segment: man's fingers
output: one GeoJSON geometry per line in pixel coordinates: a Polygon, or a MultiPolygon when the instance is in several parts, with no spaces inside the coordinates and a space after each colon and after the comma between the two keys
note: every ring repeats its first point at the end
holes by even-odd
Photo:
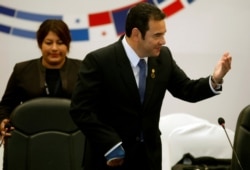
{"type": "Polygon", "coordinates": [[[107,163],[107,165],[113,167],[117,166],[121,166],[123,164],[124,160],[125,159],[119,158],[114,158],[116,159],[109,160],[107,163]]]}

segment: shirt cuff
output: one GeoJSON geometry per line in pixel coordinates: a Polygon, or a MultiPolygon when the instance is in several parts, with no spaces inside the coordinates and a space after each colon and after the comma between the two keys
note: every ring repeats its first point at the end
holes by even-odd
{"type": "Polygon", "coordinates": [[[108,161],[110,161],[117,158],[124,158],[125,156],[125,152],[121,144],[123,143],[121,142],[120,142],[113,147],[104,155],[108,161]]]}
{"type": "Polygon", "coordinates": [[[213,88],[212,83],[212,76],[210,76],[209,79],[209,84],[210,88],[214,94],[220,94],[221,92],[222,84],[218,84],[216,88],[213,88]]]}

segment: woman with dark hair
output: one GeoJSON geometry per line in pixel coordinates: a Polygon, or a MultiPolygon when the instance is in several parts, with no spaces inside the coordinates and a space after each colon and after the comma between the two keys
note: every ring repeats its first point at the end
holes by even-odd
{"type": "Polygon", "coordinates": [[[69,29],[66,23],[61,20],[52,19],[48,19],[43,22],[40,26],[37,32],[37,40],[38,46],[41,51],[41,56],[42,57],[21,62],[16,64],[10,77],[5,91],[0,104],[0,128],[2,137],[12,135],[8,132],[6,132],[6,126],[9,122],[9,117],[12,111],[19,105],[25,101],[40,97],[55,97],[66,98],[70,99],[72,94],[73,89],[77,78],[77,74],[81,61],[77,59],[71,59],[67,57],[68,52],[70,47],[71,37],[69,29]]]}

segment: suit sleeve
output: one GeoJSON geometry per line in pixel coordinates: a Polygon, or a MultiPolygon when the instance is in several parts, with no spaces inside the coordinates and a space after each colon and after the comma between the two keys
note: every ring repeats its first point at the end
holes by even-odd
{"type": "Polygon", "coordinates": [[[78,74],[78,78],[75,89],[73,93],[71,106],[70,113],[73,119],[82,131],[91,142],[94,143],[95,147],[99,149],[104,154],[110,149],[114,146],[121,141],[119,136],[114,129],[106,124],[100,119],[100,115],[105,116],[105,112],[101,112],[101,109],[96,109],[101,101],[99,96],[102,92],[102,74],[99,68],[97,60],[93,54],[88,54],[83,61],[81,65],[80,70],[78,74]]]}
{"type": "Polygon", "coordinates": [[[206,99],[215,95],[216,95],[211,89],[209,82],[209,76],[205,77],[202,77],[198,79],[190,79],[187,75],[177,64],[172,57],[172,56],[169,50],[167,51],[166,51],[170,57],[170,59],[172,60],[166,61],[171,63],[169,67],[171,68],[170,74],[170,78],[168,82],[168,89],[171,94],[175,97],[185,101],[192,102],[197,102],[206,99]]]}
{"type": "Polygon", "coordinates": [[[2,120],[9,117],[11,113],[16,106],[20,104],[21,100],[20,95],[21,97],[20,91],[21,91],[18,87],[18,75],[19,71],[17,66],[16,64],[11,75],[9,79],[7,84],[6,89],[0,103],[0,120],[2,120]]]}

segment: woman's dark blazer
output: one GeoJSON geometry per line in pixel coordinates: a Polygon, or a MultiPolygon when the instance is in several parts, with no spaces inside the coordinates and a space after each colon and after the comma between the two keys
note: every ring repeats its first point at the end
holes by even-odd
{"type": "MultiPolygon", "coordinates": [[[[12,73],[7,84],[7,86],[1,101],[0,104],[0,120],[7,118],[11,115],[10,114],[15,107],[21,103],[34,98],[46,96],[45,89],[45,73],[46,69],[42,66],[41,62],[41,58],[37,58],[39,59],[34,59],[18,63],[15,65],[12,73]]],[[[64,66],[60,69],[60,73],[63,93],[65,98],[71,98],[73,89],[75,85],[77,79],[77,75],[80,66],[81,60],[75,59],[66,58],[64,66]]]]}
{"type": "Polygon", "coordinates": [[[81,129],[89,140],[91,146],[92,158],[89,153],[85,158],[85,170],[105,169],[105,161],[104,154],[121,140],[126,154],[125,161],[128,167],[133,169],[134,165],[129,161],[136,153],[136,145],[142,131],[144,137],[144,141],[148,159],[147,163],[149,163],[152,170],[161,170],[161,145],[159,125],[160,112],[166,90],[168,90],[173,96],[186,101],[195,102],[208,98],[214,95],[209,85],[209,77],[192,80],[179,68],[173,59],[169,49],[166,47],[162,47],[159,57],[148,57],[148,73],[146,87],[145,99],[143,104],[140,103],[140,97],[130,62],[126,54],[120,38],[120,40],[108,46],[89,53],[85,58],[80,68],[79,76],[75,91],[73,92],[71,110],[70,112],[73,119],[81,129]]]}

